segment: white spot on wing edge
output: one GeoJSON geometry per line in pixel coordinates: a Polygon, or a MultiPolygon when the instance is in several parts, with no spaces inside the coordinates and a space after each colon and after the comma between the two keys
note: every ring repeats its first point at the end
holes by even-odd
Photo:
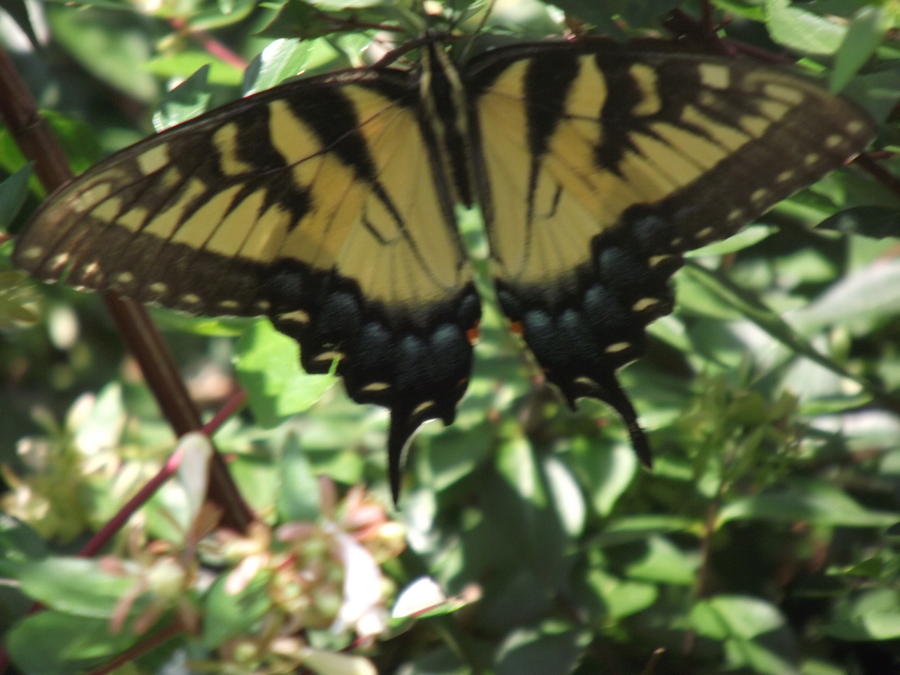
{"type": "Polygon", "coordinates": [[[310,315],[304,310],[296,310],[289,312],[277,315],[277,319],[281,321],[289,321],[302,324],[308,324],[311,319],[310,315]]]}
{"type": "Polygon", "coordinates": [[[390,388],[389,384],[385,382],[373,382],[366,385],[361,388],[362,391],[371,392],[385,391],[390,388]]]}
{"type": "Polygon", "coordinates": [[[639,313],[644,311],[660,304],[660,300],[659,299],[651,297],[647,297],[637,300],[632,306],[632,312],[639,313]]]}

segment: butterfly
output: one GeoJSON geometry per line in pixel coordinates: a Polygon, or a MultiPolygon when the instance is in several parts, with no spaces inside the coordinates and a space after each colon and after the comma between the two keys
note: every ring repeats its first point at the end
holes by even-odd
{"type": "Polygon", "coordinates": [[[352,399],[390,409],[389,476],[395,501],[399,493],[404,451],[417,427],[430,418],[450,424],[469,380],[481,311],[472,271],[456,227],[456,205],[479,206],[490,246],[490,272],[503,311],[546,375],[573,406],[579,397],[599,398],[621,414],[636,452],[649,464],[649,444],[615,372],[643,352],[646,326],[674,308],[669,281],[688,250],[728,236],[781,200],[849,161],[871,141],[875,127],[863,109],[795,73],[754,62],[692,52],[662,43],[622,44],[591,38],[510,45],[455,63],[441,38],[432,35],[402,49],[404,54],[419,53],[418,64],[402,69],[389,58],[376,65],[298,79],[218,108],[112,155],[48,197],[18,239],[13,259],[36,277],[107,291],[199,315],[268,316],[279,331],[299,341],[304,370],[319,374],[335,367],[352,399]]]}

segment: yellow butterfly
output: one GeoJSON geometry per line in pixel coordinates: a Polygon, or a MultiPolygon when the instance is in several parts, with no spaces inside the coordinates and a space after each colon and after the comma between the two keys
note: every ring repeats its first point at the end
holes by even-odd
{"type": "Polygon", "coordinates": [[[492,275],[503,310],[545,372],[573,405],[577,397],[597,397],[621,413],[640,457],[649,462],[649,449],[632,405],[618,384],[615,370],[642,354],[646,324],[673,309],[668,279],[682,264],[682,252],[728,236],[780,200],[845,163],[862,150],[874,134],[873,123],[858,106],[791,72],[750,62],[646,44],[624,45],[596,39],[522,44],[490,50],[457,65],[440,39],[431,37],[405,49],[419,51],[419,64],[409,70],[385,64],[300,79],[234,102],[117,152],[49,197],[18,240],[14,260],[36,276],[121,294],[200,315],[268,315],[279,330],[299,341],[305,370],[326,373],[334,361],[352,399],[390,408],[389,456],[392,491],[398,495],[403,449],[417,427],[433,417],[450,424],[468,383],[481,306],[455,225],[455,205],[479,206],[490,243],[492,275]]]}

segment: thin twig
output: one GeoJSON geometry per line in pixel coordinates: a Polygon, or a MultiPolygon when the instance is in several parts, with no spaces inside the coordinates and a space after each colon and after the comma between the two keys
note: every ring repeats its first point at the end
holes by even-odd
{"type": "Polygon", "coordinates": [[[138,492],[122,506],[119,510],[88,542],[79,552],[80,557],[91,557],[100,551],[115,533],[119,531],[133,514],[176,472],[183,458],[183,449],[177,448],[155,476],[144,484],[138,492]]]}

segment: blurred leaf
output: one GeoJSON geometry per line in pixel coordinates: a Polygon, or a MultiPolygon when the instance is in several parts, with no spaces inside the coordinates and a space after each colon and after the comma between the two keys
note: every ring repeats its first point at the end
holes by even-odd
{"type": "Polygon", "coordinates": [[[868,5],[858,11],[851,22],[836,55],[835,62],[829,81],[829,91],[840,92],[877,49],[885,32],[890,26],[890,16],[886,8],[868,5]]]}
{"type": "Polygon", "coordinates": [[[194,521],[208,496],[209,463],[215,449],[208,436],[199,432],[190,432],[179,439],[176,451],[180,451],[183,455],[177,471],[178,484],[186,498],[186,507],[181,525],[186,533],[194,521]]]}
{"type": "Polygon", "coordinates": [[[847,29],[806,9],[791,5],[790,0],[766,0],[765,4],[767,28],[773,40],[778,43],[800,51],[812,54],[835,54],[843,39],[847,29]]]}
{"type": "Polygon", "coordinates": [[[40,320],[41,316],[36,306],[40,299],[33,283],[28,280],[24,273],[16,270],[0,271],[0,328],[11,326],[16,323],[27,324],[33,324],[40,320]]]}
{"type": "Polygon", "coordinates": [[[6,644],[13,663],[24,673],[46,675],[67,675],[89,671],[130,646],[137,638],[127,633],[111,634],[108,620],[67,614],[51,611],[45,611],[25,617],[7,633],[6,644]]]}
{"type": "Polygon", "coordinates": [[[697,602],[690,614],[691,625],[702,636],[724,643],[729,665],[733,668],[747,667],[758,673],[765,675],[776,673],[787,675],[799,675],[793,652],[793,643],[788,639],[784,619],[773,605],[753,597],[721,595],[697,602]],[[772,640],[763,641],[759,639],[765,635],[782,638],[778,641],[772,640]]]}
{"type": "Polygon", "coordinates": [[[853,272],[834,283],[828,291],[807,306],[791,313],[790,322],[803,334],[812,334],[826,327],[839,323],[846,325],[861,320],[871,322],[892,320],[900,314],[900,258],[893,258],[853,272]]]}
{"type": "Polygon", "coordinates": [[[0,558],[16,562],[21,562],[42,557],[48,553],[46,544],[41,538],[37,532],[26,524],[8,515],[0,513],[0,558]]]}
{"type": "Polygon", "coordinates": [[[254,320],[243,317],[221,317],[215,318],[191,316],[177,311],[164,308],[150,306],[150,313],[155,322],[165,329],[211,337],[240,337],[254,320]]]}
{"type": "Polygon", "coordinates": [[[50,557],[40,560],[20,564],[12,570],[23,590],[28,596],[52,609],[82,617],[109,619],[123,596],[135,585],[137,579],[127,574],[115,575],[103,570],[97,561],[81,558],[50,557]]]}
{"type": "Polygon", "coordinates": [[[685,553],[667,539],[654,534],[646,539],[646,552],[641,558],[629,563],[624,570],[629,578],[643,581],[690,586],[696,583],[697,572],[700,561],[697,553],[685,553]]]}
{"type": "Polygon", "coordinates": [[[436,582],[429,577],[419,577],[405,587],[398,595],[391,613],[391,619],[404,619],[410,617],[414,617],[418,619],[444,615],[456,612],[477,600],[477,594],[470,598],[465,595],[447,597],[436,582]]]}
{"type": "Polygon", "coordinates": [[[427,443],[420,443],[415,455],[413,466],[418,482],[440,492],[470,473],[477,464],[489,454],[493,439],[491,424],[485,420],[470,429],[463,428],[461,424],[462,420],[458,420],[454,425],[428,438],[427,443]]]}
{"type": "Polygon", "coordinates": [[[572,454],[575,459],[575,466],[586,473],[587,483],[592,489],[590,496],[593,507],[600,516],[607,516],[633,481],[638,468],[638,461],[631,447],[623,443],[598,447],[587,438],[575,438],[572,445],[572,454]]]}
{"type": "Polygon", "coordinates": [[[266,592],[268,581],[267,573],[259,573],[247,580],[246,586],[231,591],[228,586],[231,575],[239,573],[240,567],[226,574],[219,576],[204,597],[206,619],[203,624],[203,644],[209,647],[217,647],[230,638],[240,635],[253,633],[257,625],[271,608],[272,602],[266,592]]]}
{"type": "Polygon", "coordinates": [[[231,64],[215,58],[207,52],[198,50],[187,50],[158,56],[145,62],[142,67],[148,72],[163,78],[181,78],[187,73],[196,73],[201,70],[205,71],[203,85],[205,86],[207,79],[210,84],[230,86],[237,86],[241,84],[243,77],[243,71],[231,64]]]}
{"type": "Polygon", "coordinates": [[[512,631],[499,647],[496,658],[495,673],[499,675],[520,675],[524,673],[567,673],[572,670],[578,657],[578,646],[582,639],[578,632],[568,627],[549,624],[536,629],[526,628],[512,631]]]}
{"type": "Polygon", "coordinates": [[[24,204],[28,194],[28,183],[32,173],[31,166],[27,165],[0,182],[0,229],[7,229],[24,204]]]}
{"type": "Polygon", "coordinates": [[[102,154],[95,130],[83,120],[68,116],[52,110],[42,110],[41,114],[49,123],[55,136],[60,140],[73,173],[78,174],[82,172],[99,160],[102,154]]]}
{"type": "Polygon", "coordinates": [[[818,481],[795,481],[788,490],[737,499],[727,504],[718,514],[717,528],[733,520],[749,520],[758,519],[786,523],[809,521],[822,525],[850,527],[864,527],[885,528],[900,520],[900,513],[892,513],[869,510],[860,505],[848,495],[829,484],[818,481]]]}
{"type": "Polygon", "coordinates": [[[841,211],[829,217],[820,224],[818,229],[829,229],[849,234],[854,233],[869,237],[880,238],[895,237],[900,230],[900,208],[893,208],[878,206],[859,206],[841,211]]]}
{"type": "Polygon", "coordinates": [[[377,675],[377,671],[372,663],[364,657],[311,648],[304,648],[301,654],[303,664],[307,667],[320,675],[377,675]]]}
{"type": "Polygon", "coordinates": [[[549,456],[544,460],[543,467],[546,478],[550,496],[558,514],[562,525],[568,536],[574,538],[579,536],[582,532],[585,524],[586,512],[586,505],[580,488],[566,465],[553,456],[549,456]]]}
{"type": "Polygon", "coordinates": [[[556,583],[565,568],[566,535],[547,490],[546,477],[536,459],[534,449],[524,437],[517,437],[503,443],[497,454],[497,467],[518,500],[508,502],[508,523],[521,545],[521,560],[542,582],[551,586],[556,583]]]}
{"type": "Polygon", "coordinates": [[[315,522],[320,514],[319,485],[296,433],[289,433],[281,448],[277,466],[278,488],[276,503],[281,522],[302,521],[315,522]]]}
{"type": "Polygon", "coordinates": [[[202,5],[198,7],[199,11],[190,15],[189,20],[190,28],[195,31],[207,31],[233,25],[247,18],[259,4],[256,0],[219,0],[215,5],[214,9],[207,9],[202,5]]]}
{"type": "Polygon", "coordinates": [[[685,257],[690,259],[711,256],[720,256],[736,252],[750,247],[770,237],[778,230],[774,227],[757,223],[752,224],[723,240],[686,252],[685,257]]]}
{"type": "Polygon", "coordinates": [[[601,541],[613,543],[624,541],[645,540],[649,533],[661,533],[676,532],[699,533],[702,528],[702,523],[699,519],[676,515],[654,514],[638,514],[619,517],[612,519],[607,523],[604,531],[600,536],[601,541]]]}
{"type": "Polygon", "coordinates": [[[270,43],[254,60],[248,68],[245,74],[244,85],[245,95],[265,90],[284,82],[288,78],[299,75],[303,71],[312,48],[309,41],[299,41],[295,39],[277,39],[270,43]]]}
{"type": "Polygon", "coordinates": [[[589,585],[596,594],[601,603],[603,614],[613,620],[629,616],[649,608],[659,598],[659,592],[653,584],[637,581],[626,580],[614,577],[595,567],[589,572],[587,581],[589,585]]]}
{"type": "Polygon", "coordinates": [[[165,95],[152,119],[154,129],[158,132],[186,121],[203,113],[207,108],[210,98],[207,80],[209,72],[209,65],[203,65],[189,77],[165,95]]]}
{"type": "Polygon", "coordinates": [[[103,81],[137,99],[144,102],[151,102],[157,98],[158,86],[153,76],[141,67],[150,58],[152,37],[146,32],[146,27],[133,20],[128,13],[85,8],[77,12],[61,7],[52,7],[49,16],[55,40],[62,44],[84,67],[103,81]]]}
{"type": "Polygon", "coordinates": [[[820,628],[824,634],[848,641],[873,641],[895,640],[900,638],[900,591],[893,588],[882,588],[865,591],[851,600],[838,605],[830,623],[820,628]]]}
{"type": "Polygon", "coordinates": [[[388,6],[381,0],[341,0],[335,3],[323,2],[305,2],[301,0],[286,0],[277,10],[275,15],[259,34],[265,37],[272,38],[294,38],[309,39],[354,29],[354,20],[360,25],[385,21],[388,6]],[[342,15],[338,10],[351,8],[361,10],[353,13],[353,19],[348,21],[346,13],[342,15]],[[383,5],[381,12],[367,9],[383,5]]]}

